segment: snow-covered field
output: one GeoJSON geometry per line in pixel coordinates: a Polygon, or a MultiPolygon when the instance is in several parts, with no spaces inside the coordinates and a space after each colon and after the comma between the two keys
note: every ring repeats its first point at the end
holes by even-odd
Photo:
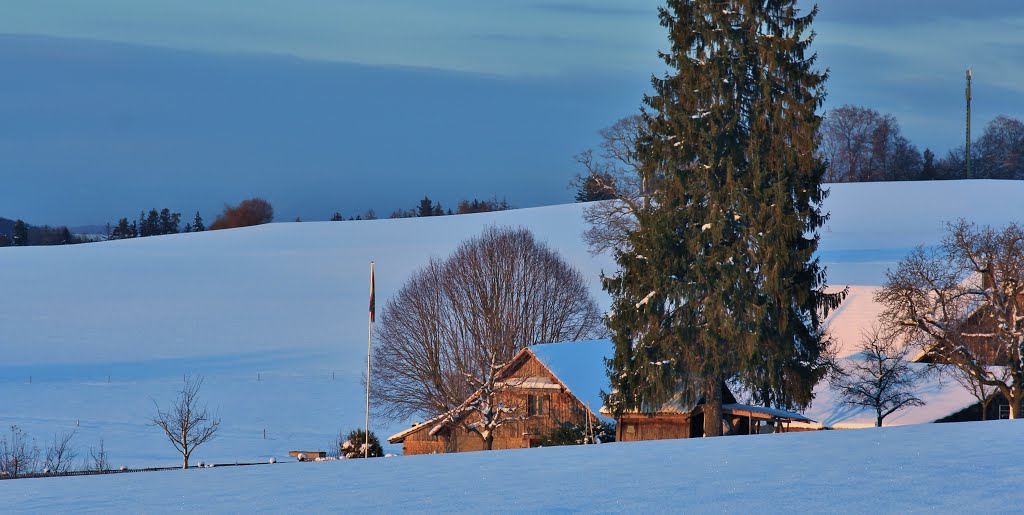
{"type": "Polygon", "coordinates": [[[1019,483],[1024,471],[1024,446],[1015,444],[1024,430],[1024,421],[993,422],[923,425],[880,429],[643,442],[312,463],[289,462],[263,466],[202,469],[87,477],[32,479],[0,482],[0,495],[5,509],[33,512],[203,512],[345,512],[477,512],[555,513],[576,512],[679,513],[736,512],[783,513],[908,513],[912,512],[967,513],[1019,512],[1019,483]]]}
{"type": "MultiPolygon", "coordinates": [[[[491,224],[529,227],[584,272],[602,306],[608,303],[599,286],[599,272],[614,270],[610,256],[589,256],[580,236],[585,228],[578,204],[465,216],[356,222],[285,223],[228,231],[178,235],[65,247],[0,248],[0,427],[16,424],[42,443],[58,432],[76,430],[75,442],[82,454],[102,439],[114,465],[132,467],[174,465],[179,459],[148,421],[154,403],[171,397],[185,371],[206,375],[203,397],[224,419],[220,437],[198,449],[193,460],[228,462],[283,458],[289,449],[323,449],[339,430],[362,426],[363,409],[361,375],[364,370],[369,260],[376,260],[379,307],[429,256],[444,257],[461,241],[491,224]]],[[[825,207],[833,216],[822,232],[821,258],[834,285],[877,286],[884,281],[884,271],[916,244],[934,244],[943,234],[943,222],[961,217],[992,225],[1024,219],[1024,183],[1004,181],[961,181],[953,182],[851,184],[835,185],[825,207]]],[[[405,427],[405,423],[372,422],[371,428],[384,437],[405,427]]],[[[772,475],[772,464],[752,469],[763,476],[772,475]]],[[[116,477],[80,481],[124,480],[116,477]]]]}

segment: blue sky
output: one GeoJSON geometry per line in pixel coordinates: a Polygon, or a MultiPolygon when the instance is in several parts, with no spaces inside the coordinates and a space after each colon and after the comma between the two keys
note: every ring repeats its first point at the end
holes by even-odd
{"type": "MultiPolygon", "coordinates": [[[[276,205],[279,220],[328,218],[336,209],[347,215],[373,208],[383,215],[427,195],[449,206],[461,198],[505,195],[516,206],[570,202],[569,180],[577,171],[571,156],[596,143],[596,130],[637,109],[651,73],[660,69],[655,53],[666,44],[654,10],[659,2],[590,0],[485,2],[456,0],[415,1],[273,0],[0,0],[0,64],[8,80],[0,81],[0,215],[51,224],[102,223],[152,207],[168,207],[188,213],[200,210],[210,220],[225,203],[260,194],[276,205]]],[[[821,65],[830,69],[828,105],[859,104],[895,115],[912,141],[941,155],[962,142],[964,68],[975,68],[975,128],[1000,113],[1024,117],[1024,4],[1009,0],[976,3],[945,0],[911,2],[830,0],[820,3],[817,46],[821,65]]]]}

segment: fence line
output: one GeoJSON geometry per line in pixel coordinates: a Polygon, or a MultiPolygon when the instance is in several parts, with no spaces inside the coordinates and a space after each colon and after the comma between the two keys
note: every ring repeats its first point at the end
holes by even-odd
{"type": "MultiPolygon", "coordinates": [[[[178,470],[183,470],[182,467],[151,467],[147,468],[143,468],[99,470],[91,470],[73,471],[58,473],[42,473],[20,474],[16,476],[0,475],[0,480],[58,477],[114,474],[178,470]]],[[[269,462],[255,462],[251,463],[237,463],[211,464],[204,467],[194,466],[189,469],[195,469],[215,467],[251,466],[258,465],[269,465],[269,462]]]]}

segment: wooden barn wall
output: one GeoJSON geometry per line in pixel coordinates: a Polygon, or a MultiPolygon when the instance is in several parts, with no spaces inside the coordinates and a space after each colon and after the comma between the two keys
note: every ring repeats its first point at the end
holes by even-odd
{"type": "Polygon", "coordinates": [[[638,441],[668,439],[688,438],[691,434],[691,421],[689,416],[683,415],[656,415],[652,416],[639,416],[635,417],[625,416],[618,420],[617,429],[617,441],[638,441]]]}

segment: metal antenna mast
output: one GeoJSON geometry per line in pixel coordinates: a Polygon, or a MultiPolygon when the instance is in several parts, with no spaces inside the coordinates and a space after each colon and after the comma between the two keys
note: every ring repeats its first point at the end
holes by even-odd
{"type": "Polygon", "coordinates": [[[966,143],[965,147],[966,175],[967,180],[971,178],[971,106],[972,96],[971,89],[972,73],[969,67],[966,74],[966,143]]]}

